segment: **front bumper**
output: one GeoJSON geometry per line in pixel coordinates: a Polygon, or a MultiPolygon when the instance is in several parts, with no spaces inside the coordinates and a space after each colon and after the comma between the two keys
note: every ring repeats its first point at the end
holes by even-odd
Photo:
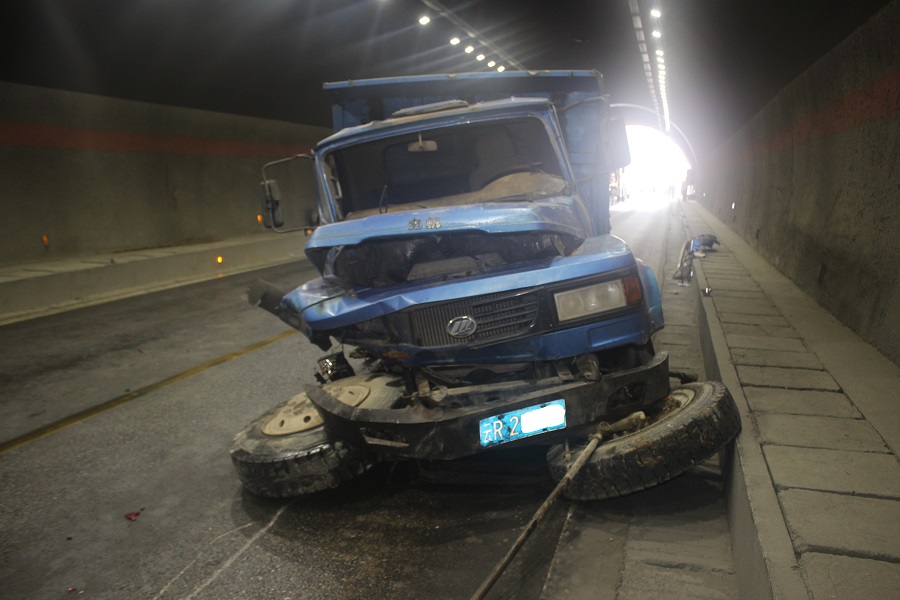
{"type": "Polygon", "coordinates": [[[435,409],[419,405],[395,408],[402,389],[395,376],[385,374],[349,377],[321,387],[309,386],[306,391],[332,434],[359,448],[383,455],[430,460],[448,460],[473,455],[489,448],[482,445],[480,426],[485,419],[559,400],[565,401],[566,427],[503,444],[509,447],[528,444],[551,444],[584,433],[592,423],[617,419],[658,402],[669,394],[668,354],[662,351],[640,367],[605,375],[598,381],[576,381],[553,377],[534,382],[520,382],[479,386],[449,390],[447,395],[435,409]]]}

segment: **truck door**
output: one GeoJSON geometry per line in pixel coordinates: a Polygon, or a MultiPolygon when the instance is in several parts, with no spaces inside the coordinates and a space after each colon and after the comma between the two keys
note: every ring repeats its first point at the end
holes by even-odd
{"type": "Polygon", "coordinates": [[[561,110],[560,115],[569,159],[578,184],[579,194],[589,207],[592,217],[594,235],[610,233],[609,202],[609,173],[630,163],[630,158],[623,120],[609,120],[608,97],[596,96],[574,102],[561,110]]]}

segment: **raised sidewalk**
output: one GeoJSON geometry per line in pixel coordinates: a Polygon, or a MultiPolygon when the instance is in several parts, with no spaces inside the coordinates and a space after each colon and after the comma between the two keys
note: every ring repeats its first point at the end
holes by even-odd
{"type": "Polygon", "coordinates": [[[0,325],[86,306],[294,261],[304,260],[305,235],[302,231],[273,236],[269,231],[215,242],[157,248],[0,267],[0,325]]]}
{"type": "Polygon", "coordinates": [[[730,460],[729,516],[737,571],[743,598],[873,600],[898,598],[900,585],[900,369],[827,312],[755,252],[747,243],[695,202],[681,203],[686,225],[693,234],[714,233],[722,243],[704,258],[694,260],[696,283],[701,293],[700,322],[708,375],[726,383],[742,411],[743,429],[730,460]]]}

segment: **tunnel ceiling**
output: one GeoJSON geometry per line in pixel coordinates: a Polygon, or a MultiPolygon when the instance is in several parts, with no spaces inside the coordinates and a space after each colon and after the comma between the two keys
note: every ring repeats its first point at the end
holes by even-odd
{"type": "Polygon", "coordinates": [[[606,88],[614,102],[654,107],[633,18],[639,16],[652,62],[657,44],[665,51],[669,114],[702,157],[752,116],[783,87],[885,5],[889,0],[756,0],[752,2],[708,0],[356,0],[4,0],[0,22],[0,42],[3,46],[0,80],[137,100],[328,126],[329,112],[322,81],[427,73],[484,70],[488,61],[531,69],[596,69],[604,74],[606,88]],[[471,56],[463,53],[466,26],[482,42],[471,56]],[[417,23],[423,14],[432,17],[428,26],[417,23]],[[464,43],[454,47],[448,42],[459,35],[464,43]],[[658,41],[649,36],[656,27],[662,32],[658,41]],[[659,19],[648,14],[653,7],[662,11],[659,19]],[[482,51],[487,57],[480,63],[472,58],[482,51]]]}

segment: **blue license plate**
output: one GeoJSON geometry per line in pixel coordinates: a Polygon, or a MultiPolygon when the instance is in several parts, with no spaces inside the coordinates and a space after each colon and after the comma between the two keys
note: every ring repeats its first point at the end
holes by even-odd
{"type": "Polygon", "coordinates": [[[560,399],[513,411],[481,420],[479,428],[481,446],[486,447],[510,442],[555,430],[564,428],[566,424],[566,410],[564,401],[560,399]]]}

